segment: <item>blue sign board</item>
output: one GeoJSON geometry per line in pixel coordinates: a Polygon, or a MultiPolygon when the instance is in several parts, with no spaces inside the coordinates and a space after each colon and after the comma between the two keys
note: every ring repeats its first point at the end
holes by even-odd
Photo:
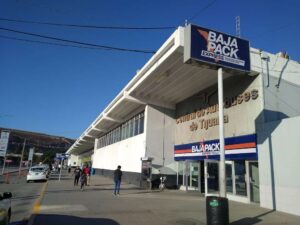
{"type": "MultiPolygon", "coordinates": [[[[174,154],[175,160],[200,160],[209,159],[220,160],[220,146],[219,139],[214,140],[210,140],[184,144],[180,145],[174,145],[174,154]]],[[[258,156],[257,151],[257,141],[256,134],[251,134],[247,135],[239,136],[225,138],[225,156],[226,160],[232,160],[236,159],[247,160],[245,159],[257,160],[258,156]]]]}
{"type": "Polygon", "coordinates": [[[186,29],[185,38],[185,52],[184,58],[185,62],[193,60],[199,62],[209,65],[216,66],[220,66],[226,68],[236,69],[241,71],[250,72],[250,52],[249,41],[216,31],[208,29],[193,25],[189,25],[186,29]]]}

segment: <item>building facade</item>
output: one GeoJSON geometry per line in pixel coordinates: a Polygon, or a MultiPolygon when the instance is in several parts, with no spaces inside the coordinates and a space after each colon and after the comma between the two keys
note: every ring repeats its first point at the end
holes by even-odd
{"type": "MultiPolygon", "coordinates": [[[[219,160],[220,156],[218,104],[218,82],[216,69],[201,63],[185,63],[185,52],[188,47],[187,27],[179,27],[154,55],[85,131],[67,152],[79,156],[88,149],[93,148],[92,164],[98,174],[111,176],[113,171],[118,165],[122,166],[125,180],[143,187],[155,188],[161,175],[166,175],[166,187],[199,191],[207,195],[219,195],[219,160]]],[[[291,60],[283,54],[270,54],[257,49],[250,48],[250,72],[225,70],[223,75],[224,97],[224,112],[226,187],[228,199],[248,203],[256,203],[264,207],[300,215],[300,181],[297,177],[297,172],[300,168],[300,140],[296,130],[300,123],[300,63],[291,60]]]]}

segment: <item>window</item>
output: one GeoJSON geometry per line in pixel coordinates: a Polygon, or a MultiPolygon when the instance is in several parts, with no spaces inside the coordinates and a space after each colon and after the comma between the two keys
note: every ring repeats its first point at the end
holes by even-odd
{"type": "Polygon", "coordinates": [[[135,121],[134,124],[134,135],[138,135],[139,133],[138,134],[139,128],[139,116],[135,116],[134,121],[135,121]]]}
{"type": "Polygon", "coordinates": [[[129,129],[130,133],[129,131],[129,137],[132,137],[133,136],[134,124],[134,118],[132,118],[129,122],[129,129]]]}
{"type": "Polygon", "coordinates": [[[140,116],[139,121],[139,134],[143,133],[144,131],[144,115],[143,112],[140,116]]]}
{"type": "Polygon", "coordinates": [[[139,114],[138,114],[116,128],[112,130],[104,136],[100,137],[97,144],[97,148],[101,148],[106,146],[123,140],[131,137],[135,136],[144,132],[144,112],[143,112],[139,114]]]}

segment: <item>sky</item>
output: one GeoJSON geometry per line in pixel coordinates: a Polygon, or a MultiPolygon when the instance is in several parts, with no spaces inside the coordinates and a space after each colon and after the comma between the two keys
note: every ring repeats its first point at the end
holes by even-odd
{"type": "Polygon", "coordinates": [[[233,35],[237,34],[235,18],[240,16],[240,23],[241,37],[250,41],[250,46],[275,54],[281,51],[287,52],[292,60],[300,61],[300,31],[299,26],[300,16],[299,11],[300,1],[296,0],[275,1],[271,0],[253,0],[249,1],[231,0],[164,0],[113,0],[109,1],[99,0],[0,0],[0,127],[11,128],[67,137],[77,139],[84,131],[117,95],[132,78],[141,67],[151,58],[152,54],[146,53],[65,46],[70,43],[17,33],[8,30],[19,31],[75,41],[128,49],[156,51],[179,26],[183,26],[186,21],[197,25],[233,35]],[[145,27],[174,27],[170,29],[150,30],[129,30],[95,29],[44,25],[46,24],[11,22],[6,19],[38,22],[100,26],[145,27]]]}

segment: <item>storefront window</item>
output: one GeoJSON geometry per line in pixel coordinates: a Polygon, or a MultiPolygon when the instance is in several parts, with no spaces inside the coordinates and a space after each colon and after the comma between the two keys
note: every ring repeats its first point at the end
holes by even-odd
{"type": "Polygon", "coordinates": [[[247,195],[247,187],[245,178],[246,176],[246,170],[245,161],[243,160],[238,160],[234,162],[235,172],[235,177],[236,195],[248,196],[247,195]]]}

